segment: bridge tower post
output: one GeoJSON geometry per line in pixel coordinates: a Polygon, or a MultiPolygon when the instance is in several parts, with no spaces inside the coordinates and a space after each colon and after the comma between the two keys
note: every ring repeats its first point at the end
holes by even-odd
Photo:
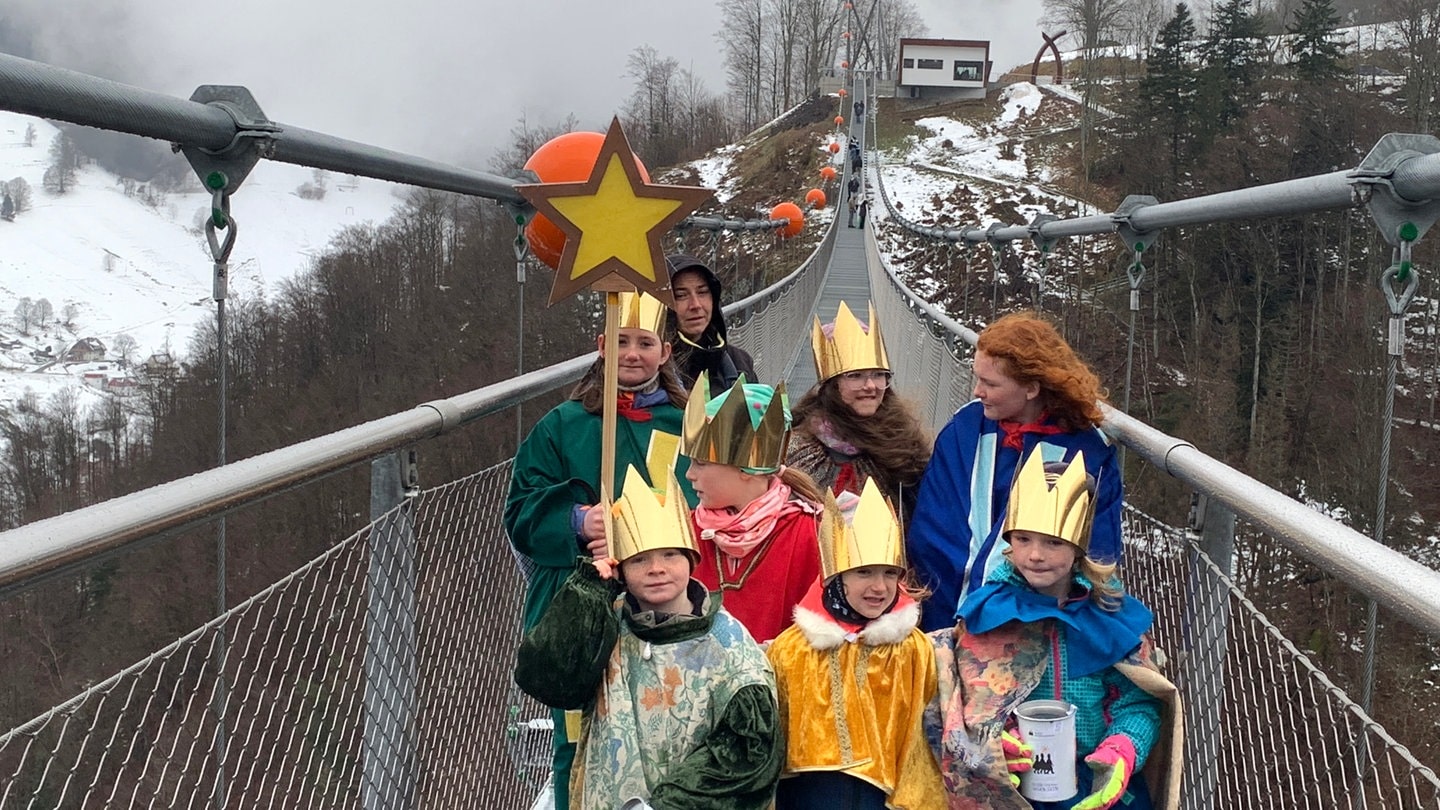
{"type": "Polygon", "coordinates": [[[416,552],[411,498],[418,489],[415,450],[399,450],[371,462],[371,529],[365,628],[363,761],[361,793],[363,810],[415,807],[418,760],[415,735],[418,669],[416,658],[416,552]]]}
{"type": "MultiPolygon", "coordinates": [[[[1186,675],[1180,687],[1189,726],[1186,743],[1187,761],[1207,764],[1186,771],[1181,806],[1195,810],[1209,810],[1215,806],[1218,776],[1214,763],[1219,761],[1221,738],[1221,713],[1226,689],[1224,664],[1228,650],[1229,591],[1225,582],[1217,577],[1198,555],[1191,560],[1184,622],[1188,642],[1186,675]]],[[[1236,515],[1217,501],[1197,492],[1191,507],[1190,528],[1200,533],[1200,549],[1227,578],[1232,576],[1236,515]]]]}

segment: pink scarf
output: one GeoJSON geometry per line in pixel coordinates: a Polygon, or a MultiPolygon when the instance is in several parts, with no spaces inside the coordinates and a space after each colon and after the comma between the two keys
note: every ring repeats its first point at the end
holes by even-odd
{"type": "Polygon", "coordinates": [[[791,500],[791,489],[776,474],[766,492],[737,512],[727,508],[696,507],[692,512],[701,531],[701,537],[715,542],[719,549],[732,559],[742,559],[769,538],[780,518],[797,511],[810,511],[803,500],[791,500]]]}

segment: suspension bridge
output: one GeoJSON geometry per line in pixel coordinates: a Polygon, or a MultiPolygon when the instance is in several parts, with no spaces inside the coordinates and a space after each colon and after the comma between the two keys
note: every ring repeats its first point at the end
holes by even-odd
{"type": "MultiPolygon", "coordinates": [[[[371,520],[330,541],[324,553],[139,661],[0,733],[0,807],[527,807],[543,789],[549,757],[548,715],[510,684],[522,589],[500,521],[509,462],[436,486],[420,487],[413,447],[421,441],[442,442],[480,420],[572,384],[594,360],[592,354],[0,534],[0,605],[15,605],[35,583],[77,571],[218,520],[357,465],[370,464],[371,520]],[[480,610],[474,594],[500,593],[480,610]]],[[[1187,705],[1184,807],[1440,808],[1440,779],[1316,665],[1237,589],[1229,574],[1236,534],[1280,544],[1410,627],[1440,638],[1440,574],[1321,514],[1124,412],[1107,408],[1104,429],[1139,463],[1175,480],[1196,503],[1188,526],[1166,525],[1132,502],[1125,517],[1125,582],[1156,612],[1156,639],[1187,705]]],[[[0,54],[0,109],[177,142],[210,185],[217,214],[206,226],[219,280],[225,269],[229,201],[257,160],[282,161],[496,200],[524,216],[524,202],[509,179],[440,164],[270,121],[244,88],[204,86],[188,101],[0,54]]],[[[936,430],[969,398],[972,330],[911,291],[883,258],[871,228],[847,228],[842,212],[809,256],[781,281],[727,307],[732,339],[751,350],[762,379],[809,385],[808,330],[812,315],[830,319],[839,301],[873,300],[892,346],[896,384],[936,430]]],[[[1110,214],[943,230],[907,220],[890,202],[877,152],[867,150],[860,184],[879,193],[891,224],[911,240],[993,245],[1093,234],[1116,234],[1136,256],[1127,274],[1134,310],[1146,246],[1164,229],[1366,205],[1401,258],[1435,217],[1429,200],[1440,196],[1440,141],[1393,134],[1354,169],[1172,203],[1134,196],[1110,214]]],[[[1382,282],[1391,307],[1391,378],[1415,270],[1398,262],[1382,282]]],[[[848,137],[861,145],[873,139],[877,105],[849,123],[848,137]]],[[[778,223],[694,219],[694,228],[769,228],[778,223]]],[[[869,99],[864,75],[855,76],[850,93],[869,99]]]]}

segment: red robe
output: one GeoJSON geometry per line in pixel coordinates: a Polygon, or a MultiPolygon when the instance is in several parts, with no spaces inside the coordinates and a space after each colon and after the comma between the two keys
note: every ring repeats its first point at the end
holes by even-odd
{"type": "Polygon", "coordinates": [[[758,643],[771,641],[793,623],[793,612],[813,583],[821,576],[821,565],[818,538],[818,515],[795,511],[779,519],[772,535],[739,561],[726,557],[713,541],[702,539],[699,525],[693,525],[702,558],[694,576],[712,591],[721,590],[724,608],[743,624],[758,643]]]}

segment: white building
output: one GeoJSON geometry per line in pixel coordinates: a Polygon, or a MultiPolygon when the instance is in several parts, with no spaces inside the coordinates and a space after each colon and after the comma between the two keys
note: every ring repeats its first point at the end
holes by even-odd
{"type": "Polygon", "coordinates": [[[900,67],[895,96],[903,98],[920,98],[937,100],[983,98],[991,70],[990,41],[917,38],[900,39],[900,67]]]}

